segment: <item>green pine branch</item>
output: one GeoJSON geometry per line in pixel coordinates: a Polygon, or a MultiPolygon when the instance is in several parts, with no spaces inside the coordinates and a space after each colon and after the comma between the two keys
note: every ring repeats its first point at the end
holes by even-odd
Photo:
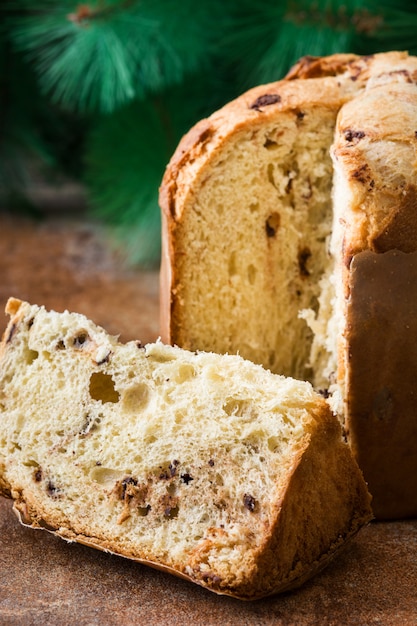
{"type": "Polygon", "coordinates": [[[91,0],[82,6],[73,0],[65,0],[57,3],[53,0],[40,0],[36,3],[26,0],[18,0],[7,3],[14,11],[14,16],[9,19],[11,38],[17,50],[24,52],[36,69],[43,92],[49,95],[52,101],[72,110],[110,112],[131,101],[181,81],[186,74],[204,68],[212,29],[217,27],[215,19],[219,14],[220,1],[197,3],[192,0],[118,0],[91,0]]]}
{"type": "Polygon", "coordinates": [[[158,190],[165,167],[181,136],[194,123],[251,86],[280,79],[299,58],[305,55],[320,56],[338,52],[365,54],[392,49],[401,49],[417,55],[417,5],[410,0],[273,0],[111,0],[7,0],[0,5],[0,187],[17,190],[24,196],[24,182],[31,179],[28,163],[34,158],[49,167],[49,174],[64,172],[87,185],[93,214],[109,225],[123,245],[130,261],[144,265],[158,264],[160,250],[160,224],[158,190]]]}
{"type": "Polygon", "coordinates": [[[143,100],[137,100],[109,116],[103,116],[96,121],[90,134],[86,154],[86,174],[91,203],[95,214],[111,226],[117,239],[122,244],[128,261],[145,266],[158,265],[160,253],[160,213],[158,203],[159,188],[165,168],[181,137],[196,121],[208,115],[220,105],[217,94],[221,85],[215,73],[208,79],[204,74],[190,75],[187,81],[143,100]]]}
{"type": "Polygon", "coordinates": [[[352,52],[360,54],[367,54],[390,49],[407,49],[411,53],[417,53],[417,5],[409,0],[346,0],[342,3],[336,0],[289,0],[277,3],[273,0],[258,0],[257,4],[249,0],[242,0],[241,6],[234,16],[235,29],[227,35],[225,53],[237,68],[238,80],[243,89],[256,84],[277,80],[286,74],[289,68],[303,55],[322,56],[339,52],[352,52]]]}

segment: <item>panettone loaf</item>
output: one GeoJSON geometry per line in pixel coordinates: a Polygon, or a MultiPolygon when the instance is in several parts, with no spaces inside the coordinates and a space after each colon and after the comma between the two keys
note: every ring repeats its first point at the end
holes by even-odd
{"type": "Polygon", "coordinates": [[[316,388],[324,391],[340,419],[372,493],[374,510],[378,518],[393,518],[417,515],[417,419],[414,406],[417,395],[416,277],[417,225],[417,59],[399,51],[363,57],[348,55],[302,59],[281,82],[254,88],[195,126],[181,141],[167,168],[159,193],[163,217],[163,254],[161,270],[161,331],[163,340],[187,348],[239,354],[275,372],[311,381],[316,388]]]}
{"type": "Polygon", "coordinates": [[[3,494],[14,498],[14,507],[24,524],[51,531],[64,538],[113,552],[184,577],[218,593],[250,600],[297,586],[320,569],[371,518],[370,499],[363,477],[342,435],[340,425],[321,396],[308,383],[275,375],[238,356],[191,352],[158,343],[143,346],[138,342],[122,344],[80,314],[49,312],[42,307],[10,299],[7,310],[11,317],[0,350],[0,484],[3,494]]]}

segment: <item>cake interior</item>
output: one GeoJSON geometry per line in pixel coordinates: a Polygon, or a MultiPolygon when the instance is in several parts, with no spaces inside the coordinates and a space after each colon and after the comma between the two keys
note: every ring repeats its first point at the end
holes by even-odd
{"type": "Polygon", "coordinates": [[[332,190],[333,167],[330,152],[333,139],[336,112],[327,107],[315,105],[314,110],[280,112],[279,120],[238,132],[212,163],[210,174],[202,175],[193,196],[192,207],[183,220],[178,222],[176,236],[178,276],[185,278],[176,283],[173,314],[177,343],[185,348],[235,353],[262,365],[273,372],[311,381],[317,387],[327,389],[332,380],[336,362],[334,295],[333,264],[329,249],[333,221],[332,190]]]}

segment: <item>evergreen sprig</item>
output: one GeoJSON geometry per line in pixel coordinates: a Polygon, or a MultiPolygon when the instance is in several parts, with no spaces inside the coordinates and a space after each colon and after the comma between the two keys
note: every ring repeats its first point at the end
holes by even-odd
{"type": "Polygon", "coordinates": [[[18,0],[8,4],[15,12],[15,17],[9,20],[12,40],[17,50],[25,53],[37,72],[42,90],[51,97],[52,101],[70,109],[108,113],[134,99],[144,97],[149,91],[158,91],[183,79],[186,74],[204,66],[209,46],[208,37],[219,2],[197,3],[192,0],[121,0],[92,0],[87,4],[78,4],[72,0],[57,2],[53,0],[40,0],[36,3],[26,0],[18,0]]]}
{"type": "Polygon", "coordinates": [[[215,96],[220,83],[213,73],[209,79],[201,74],[189,76],[188,80],[179,85],[164,90],[163,95],[155,94],[143,100],[136,100],[112,115],[98,118],[89,137],[86,151],[87,181],[95,214],[112,226],[117,241],[123,244],[126,256],[131,262],[146,266],[158,264],[160,249],[160,213],[158,207],[158,191],[165,168],[182,135],[199,119],[209,114],[219,103],[215,96]]]}
{"type": "Polygon", "coordinates": [[[235,30],[228,35],[228,55],[238,67],[240,83],[246,87],[259,83],[268,82],[281,78],[296,61],[304,55],[319,56],[340,52],[350,52],[365,54],[392,49],[405,49],[417,54],[417,4],[406,0],[346,0],[342,3],[337,0],[325,0],[312,2],[308,0],[290,0],[278,3],[274,0],[258,0],[257,4],[248,0],[242,0],[242,4],[234,18],[235,30]]]}
{"type": "Polygon", "coordinates": [[[339,52],[366,54],[390,49],[405,50],[417,55],[417,4],[412,0],[246,0],[53,0],[3,0],[0,7],[0,190],[25,198],[25,181],[31,181],[31,164],[34,159],[48,168],[48,180],[56,172],[68,175],[86,185],[92,210],[121,240],[131,261],[145,265],[158,264],[160,221],[158,202],[158,189],[165,167],[181,136],[195,122],[251,86],[280,79],[302,55],[323,55],[339,52]]]}

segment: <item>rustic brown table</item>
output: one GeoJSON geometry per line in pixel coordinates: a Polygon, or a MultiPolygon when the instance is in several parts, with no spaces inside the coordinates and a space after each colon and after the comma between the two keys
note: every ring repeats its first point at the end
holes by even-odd
{"type": "MultiPolygon", "coordinates": [[[[177,578],[124,559],[75,544],[69,544],[43,531],[35,531],[20,525],[12,511],[11,501],[0,497],[0,625],[59,626],[74,624],[78,626],[147,624],[169,626],[251,625],[340,626],[417,626],[417,520],[371,524],[360,532],[343,553],[323,572],[297,591],[252,603],[245,603],[216,595],[177,578]]],[[[83,313],[123,340],[139,339],[143,342],[155,340],[159,333],[158,313],[158,272],[128,268],[98,227],[84,221],[57,216],[37,222],[0,215],[0,331],[4,329],[7,319],[1,312],[9,295],[59,310],[67,309],[83,313]]]]}

